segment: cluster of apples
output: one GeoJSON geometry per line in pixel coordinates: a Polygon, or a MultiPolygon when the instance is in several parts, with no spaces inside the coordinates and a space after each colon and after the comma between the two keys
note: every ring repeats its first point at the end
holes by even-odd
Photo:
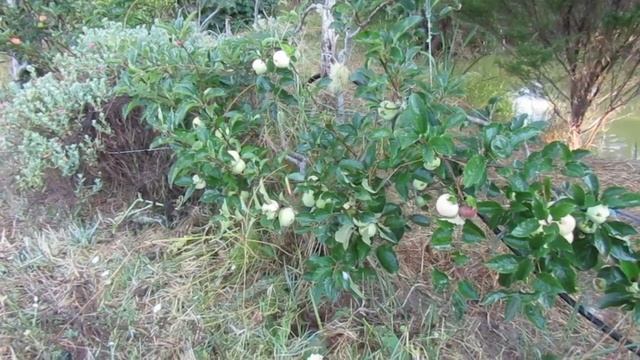
{"type": "MultiPolygon", "coordinates": [[[[290,58],[284,50],[278,50],[273,54],[272,58],[274,65],[278,68],[287,68],[290,63],[290,58]]],[[[255,59],[252,63],[252,68],[257,75],[261,75],[267,72],[268,68],[266,63],[261,59],[255,59]]]]}

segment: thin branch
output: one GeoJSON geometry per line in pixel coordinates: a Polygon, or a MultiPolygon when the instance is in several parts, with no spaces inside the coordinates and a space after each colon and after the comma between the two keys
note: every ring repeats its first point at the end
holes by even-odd
{"type": "Polygon", "coordinates": [[[476,124],[483,126],[487,126],[490,125],[490,122],[481,118],[470,115],[467,114],[466,116],[468,120],[469,121],[476,124]]]}
{"type": "Polygon", "coordinates": [[[302,29],[306,20],[306,18],[312,10],[320,11],[322,8],[321,4],[310,4],[305,10],[302,14],[299,25],[296,28],[294,32],[299,33],[302,29]]]}
{"type": "Polygon", "coordinates": [[[222,6],[220,5],[202,22],[200,26],[201,30],[204,30],[207,26],[210,21],[222,10],[222,6]]]}
{"type": "Polygon", "coordinates": [[[357,24],[359,26],[352,32],[347,34],[348,37],[352,37],[356,35],[358,33],[371,22],[377,13],[385,7],[393,2],[395,0],[386,0],[379,4],[370,14],[364,22],[357,24]]]}

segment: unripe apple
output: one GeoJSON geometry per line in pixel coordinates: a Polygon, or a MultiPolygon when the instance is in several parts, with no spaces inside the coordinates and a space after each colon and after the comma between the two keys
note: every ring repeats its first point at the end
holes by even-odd
{"type": "Polygon", "coordinates": [[[439,157],[435,157],[433,160],[426,162],[423,163],[423,167],[427,170],[431,171],[437,169],[441,164],[441,160],[439,157]]]}
{"type": "Polygon", "coordinates": [[[595,232],[597,228],[597,224],[591,221],[585,220],[578,223],[578,229],[584,233],[591,234],[595,233],[595,232]]]}
{"type": "Polygon", "coordinates": [[[246,163],[241,159],[239,154],[238,152],[233,150],[229,150],[228,152],[234,159],[234,160],[231,165],[231,171],[232,173],[237,175],[242,174],[246,167],[246,163]]]}
{"type": "Polygon", "coordinates": [[[313,190],[308,190],[303,194],[302,199],[304,206],[308,207],[312,207],[315,205],[314,192],[313,190]]]}
{"type": "Polygon", "coordinates": [[[318,198],[315,203],[315,206],[319,209],[324,209],[326,206],[328,202],[328,201],[322,198],[318,198]]]}
{"type": "Polygon", "coordinates": [[[565,238],[568,241],[566,242],[572,243],[574,240],[574,234],[571,232],[564,234],[561,233],[561,236],[565,238]]]}
{"type": "Polygon", "coordinates": [[[193,175],[192,179],[195,189],[199,189],[197,190],[204,189],[206,186],[206,181],[203,179],[199,177],[199,175],[195,174],[197,175],[193,175]]]}
{"type": "Polygon", "coordinates": [[[286,52],[282,50],[278,50],[280,51],[276,51],[273,55],[273,59],[274,65],[278,68],[286,68],[288,67],[290,63],[290,59],[286,52]]]}
{"type": "Polygon", "coordinates": [[[604,205],[597,205],[587,209],[586,214],[588,218],[596,224],[601,224],[605,222],[610,215],[610,211],[608,207],[604,205]]]}
{"type": "Polygon", "coordinates": [[[261,75],[267,72],[267,66],[265,62],[261,59],[255,59],[252,63],[252,67],[254,71],[257,75],[261,75]]]}
{"type": "Polygon", "coordinates": [[[421,191],[425,189],[428,185],[428,184],[418,179],[414,179],[412,185],[413,183],[413,186],[416,190],[421,191]]]}
{"type": "Polygon", "coordinates": [[[474,218],[476,215],[477,217],[477,210],[469,206],[465,205],[464,205],[460,207],[459,211],[459,215],[463,218],[474,218]]]}
{"type": "Polygon", "coordinates": [[[567,215],[563,217],[557,222],[560,232],[562,235],[571,233],[572,234],[576,226],[576,222],[575,218],[571,215],[567,215]]]}
{"type": "Polygon", "coordinates": [[[393,119],[398,113],[400,109],[399,105],[393,102],[388,100],[383,100],[385,101],[380,102],[378,109],[378,113],[383,119],[388,121],[393,119]]]}
{"type": "Polygon", "coordinates": [[[282,209],[281,209],[278,215],[278,217],[279,223],[281,227],[287,227],[291,225],[292,225],[295,220],[295,213],[292,207],[287,207],[282,209]]]}
{"type": "Polygon", "coordinates": [[[459,211],[459,206],[456,197],[452,195],[448,194],[443,194],[438,197],[436,204],[436,210],[438,214],[444,217],[451,218],[455,217],[459,211]]]}

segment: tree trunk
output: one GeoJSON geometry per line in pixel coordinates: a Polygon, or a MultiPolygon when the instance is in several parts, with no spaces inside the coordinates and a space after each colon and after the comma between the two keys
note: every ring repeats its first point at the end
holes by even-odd
{"type": "Polygon", "coordinates": [[[332,9],[336,2],[336,0],[325,0],[321,9],[322,23],[321,55],[320,73],[322,77],[328,76],[331,66],[335,59],[337,48],[336,50],[337,35],[333,27],[334,19],[332,12],[332,9]]]}
{"type": "Polygon", "coordinates": [[[572,150],[580,148],[582,146],[581,135],[581,129],[582,125],[585,115],[586,109],[576,105],[578,101],[574,98],[572,98],[572,102],[569,125],[569,130],[567,142],[572,150]]]}
{"type": "Polygon", "coordinates": [[[581,137],[580,126],[577,126],[571,125],[569,131],[568,142],[570,149],[574,150],[582,147],[582,141],[581,137]]]}

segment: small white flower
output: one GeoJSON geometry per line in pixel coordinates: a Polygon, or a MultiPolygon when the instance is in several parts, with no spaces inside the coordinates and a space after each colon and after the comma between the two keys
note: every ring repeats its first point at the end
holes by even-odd
{"type": "Polygon", "coordinates": [[[265,63],[262,59],[257,59],[253,61],[252,66],[253,69],[257,75],[261,75],[267,72],[267,66],[265,63]]]}
{"type": "Polygon", "coordinates": [[[104,278],[109,276],[110,272],[111,271],[107,270],[101,273],[101,277],[103,277],[104,278]]]}
{"type": "Polygon", "coordinates": [[[312,354],[306,359],[309,360],[322,360],[324,359],[323,355],[319,354],[312,354]]]}
{"type": "Polygon", "coordinates": [[[286,68],[289,66],[290,60],[289,56],[287,55],[285,51],[281,50],[277,51],[273,54],[273,61],[275,66],[279,68],[286,68]]]}
{"type": "Polygon", "coordinates": [[[156,304],[153,308],[153,312],[154,314],[159,312],[162,308],[162,307],[161,303],[156,304]]]}
{"type": "Polygon", "coordinates": [[[96,256],[92,258],[91,263],[93,264],[97,264],[100,260],[99,256],[96,256]]]}
{"type": "Polygon", "coordinates": [[[192,122],[194,128],[195,127],[200,127],[204,126],[203,122],[201,121],[200,117],[195,117],[192,122]]]}

